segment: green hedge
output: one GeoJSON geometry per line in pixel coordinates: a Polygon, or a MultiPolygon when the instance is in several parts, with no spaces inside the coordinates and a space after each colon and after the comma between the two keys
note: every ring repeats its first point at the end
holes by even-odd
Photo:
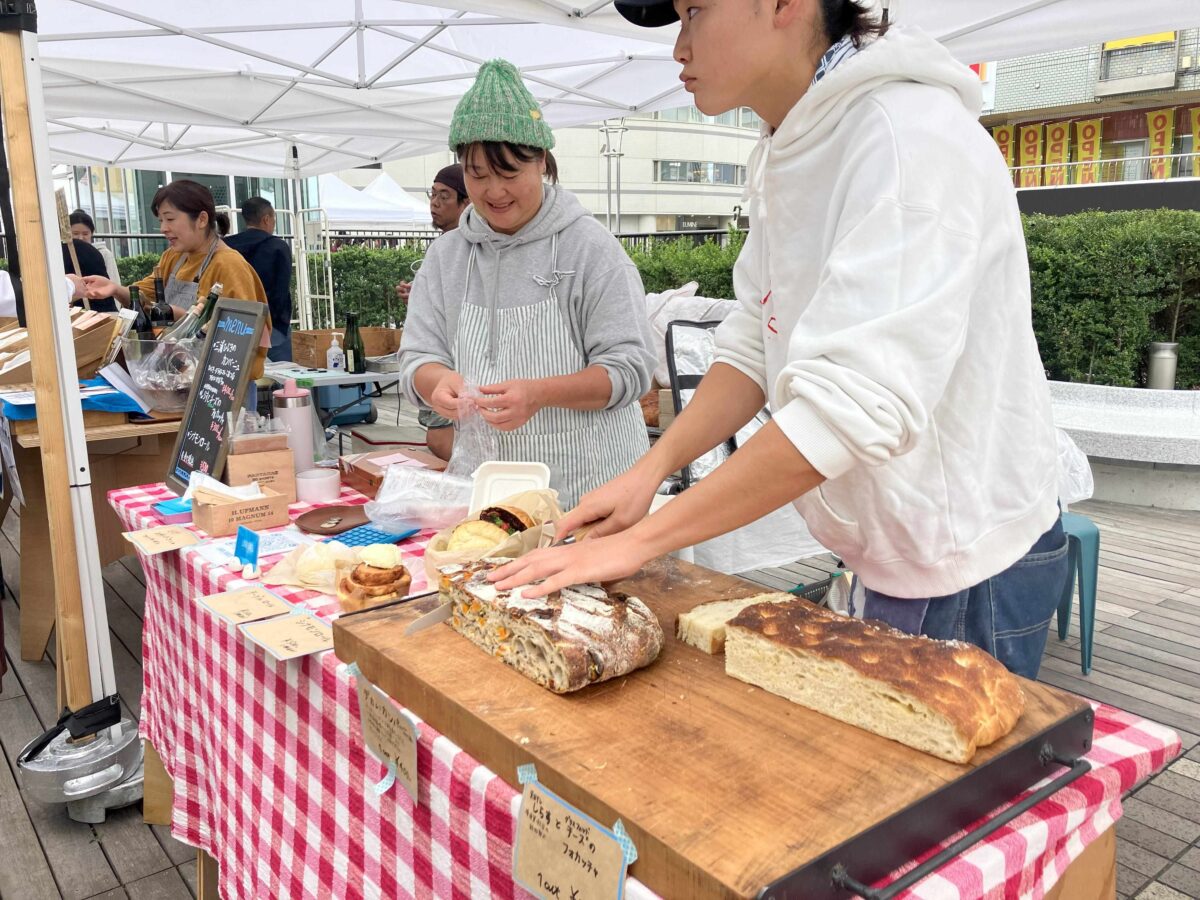
{"type": "MultiPolygon", "coordinates": [[[[1200,388],[1200,211],[1155,210],[1106,213],[1092,212],[1063,217],[1029,216],[1024,219],[1032,282],[1033,323],[1046,371],[1052,379],[1129,386],[1144,385],[1148,343],[1175,339],[1181,344],[1177,384],[1182,388],[1200,388]]],[[[362,324],[383,324],[391,316],[401,322],[406,311],[394,296],[394,284],[411,278],[411,264],[422,257],[421,250],[348,247],[331,254],[339,327],[348,311],[359,312],[362,324]]],[[[659,292],[696,280],[703,297],[732,297],[732,265],[744,241],[744,233],[734,231],[724,247],[711,241],[698,245],[687,238],[628,248],[648,292],[659,292]]],[[[147,254],[118,260],[123,284],[144,276],[152,269],[158,255],[147,254]]]]}

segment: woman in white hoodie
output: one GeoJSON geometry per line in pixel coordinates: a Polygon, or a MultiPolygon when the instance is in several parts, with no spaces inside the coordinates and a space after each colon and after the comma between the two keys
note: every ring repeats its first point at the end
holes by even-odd
{"type": "Polygon", "coordinates": [[[562,533],[597,520],[592,540],[531,555],[500,572],[502,588],[546,578],[525,592],[532,597],[571,583],[626,577],[652,558],[746,524],[792,501],[817,539],[844,558],[866,589],[862,613],[913,633],[977,643],[1019,674],[1035,677],[1067,571],[1066,543],[1057,508],[1055,442],[1048,391],[1031,324],[1029,275],[1020,217],[1005,163],[977,119],[982,100],[977,77],[924,32],[895,27],[885,32],[850,0],[620,0],[615,5],[628,19],[652,27],[683,19],[675,50],[686,88],[708,115],[747,105],[764,119],[764,134],[749,163],[750,231],[733,276],[740,307],[718,331],[719,356],[691,403],[654,448],[628,472],[588,496],[560,523],[562,533]],[[766,400],[774,420],[705,480],[647,519],[649,504],[661,479],[738,430],[766,400]]]}

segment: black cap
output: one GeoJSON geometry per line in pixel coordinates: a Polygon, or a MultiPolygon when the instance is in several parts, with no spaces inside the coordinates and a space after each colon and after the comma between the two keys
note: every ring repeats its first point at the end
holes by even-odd
{"type": "Polygon", "coordinates": [[[679,21],[679,17],[674,7],[672,0],[615,0],[614,6],[621,15],[633,24],[644,27],[659,27],[679,21]]]}

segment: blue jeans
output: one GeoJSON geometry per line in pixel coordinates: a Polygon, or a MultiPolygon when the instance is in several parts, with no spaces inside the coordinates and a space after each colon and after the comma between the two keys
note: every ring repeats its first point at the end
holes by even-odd
{"type": "Polygon", "coordinates": [[[863,617],[880,620],[904,632],[945,640],[959,640],[977,645],[995,657],[1014,673],[1032,679],[1036,678],[1047,639],[1049,626],[1068,578],[1068,545],[1060,520],[1056,520],[1053,526],[1035,542],[1027,554],[1006,570],[970,588],[948,596],[919,599],[896,598],[865,588],[863,617]]]}

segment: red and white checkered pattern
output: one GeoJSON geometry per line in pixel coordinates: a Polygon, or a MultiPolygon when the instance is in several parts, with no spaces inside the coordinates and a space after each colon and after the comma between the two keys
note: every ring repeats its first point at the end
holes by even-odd
{"type": "MultiPolygon", "coordinates": [[[[511,854],[519,792],[424,723],[419,724],[420,803],[415,806],[399,786],[377,797],[373,789],[385,769],[362,745],[354,680],[331,652],[279,663],[191,599],[237,587],[240,579],[187,550],[140,558],[147,577],[141,734],[155,745],[175,783],[172,831],[179,839],[208,851],[220,864],[220,892],[224,898],[527,897],[511,878],[511,854]]],[[[1086,846],[1120,818],[1120,796],[1178,754],[1181,742],[1170,729],[1098,704],[1091,772],[903,894],[906,899],[1042,897],[1086,846]]],[[[161,525],[151,506],[172,496],[161,484],[111,491],[109,500],[128,531],[161,525]]],[[[328,620],[337,613],[336,600],[310,592],[276,588],[285,599],[328,620]]],[[[409,556],[421,556],[429,533],[401,546],[409,556]]],[[[631,877],[626,894],[634,898],[654,896],[631,877]]],[[[341,503],[364,502],[363,495],[344,489],[341,503]]],[[[311,507],[293,505],[293,516],[311,507]]]]}

